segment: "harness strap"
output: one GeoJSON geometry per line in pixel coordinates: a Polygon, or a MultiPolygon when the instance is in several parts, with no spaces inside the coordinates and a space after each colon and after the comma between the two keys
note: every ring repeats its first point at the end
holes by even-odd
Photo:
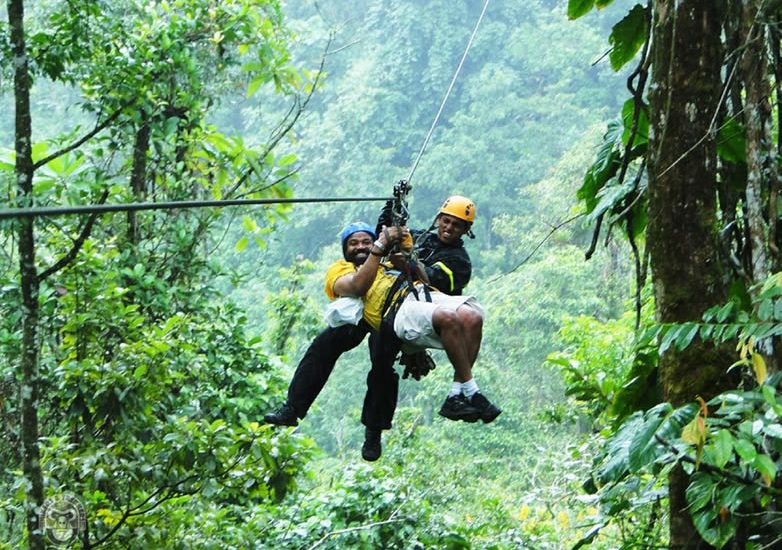
{"type": "Polygon", "coordinates": [[[432,299],[429,285],[423,285],[424,292],[426,301],[427,302],[431,303],[432,299]]]}
{"type": "Polygon", "coordinates": [[[401,303],[410,291],[410,286],[404,276],[401,275],[397,277],[389,290],[381,312],[381,317],[384,319],[392,308],[394,314],[401,303]]]}

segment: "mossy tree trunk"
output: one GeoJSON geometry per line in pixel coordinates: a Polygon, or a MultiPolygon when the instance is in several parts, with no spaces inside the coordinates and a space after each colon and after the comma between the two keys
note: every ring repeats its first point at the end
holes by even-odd
{"type": "MultiPolygon", "coordinates": [[[[652,90],[650,96],[652,133],[650,143],[649,174],[648,239],[653,277],[657,321],[663,323],[676,323],[699,320],[706,309],[726,299],[726,285],[721,264],[716,227],[717,203],[717,156],[712,124],[719,103],[721,86],[720,71],[723,58],[721,47],[721,21],[716,3],[687,0],[656,2],[654,6],[652,90]]],[[[731,364],[724,351],[700,342],[696,342],[683,352],[669,351],[661,357],[660,371],[665,399],[676,406],[691,402],[698,396],[708,399],[724,388],[725,366],[731,364]]],[[[697,534],[687,509],[685,490],[688,480],[683,470],[679,469],[670,474],[670,548],[709,548],[697,534]]]]}
{"type": "MultiPolygon", "coordinates": [[[[22,456],[22,466],[26,483],[26,499],[25,512],[29,548],[42,550],[45,546],[42,534],[38,526],[38,517],[44,498],[43,479],[40,462],[38,404],[40,382],[38,360],[39,279],[36,266],[34,224],[33,218],[23,218],[18,223],[18,244],[23,308],[20,399],[22,456]]],[[[16,161],[15,166],[18,200],[24,206],[32,206],[33,182],[32,137],[30,103],[30,88],[31,84],[24,29],[24,9],[23,0],[9,0],[7,6],[11,42],[14,54],[15,140],[16,161]]]]}

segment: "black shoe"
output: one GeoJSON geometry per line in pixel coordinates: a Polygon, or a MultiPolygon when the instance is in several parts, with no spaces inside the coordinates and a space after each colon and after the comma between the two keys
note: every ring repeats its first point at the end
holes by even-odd
{"type": "Polygon", "coordinates": [[[375,461],[379,459],[382,453],[381,437],[382,433],[381,430],[366,428],[365,431],[365,440],[361,450],[362,458],[367,461],[375,461]]]}
{"type": "Polygon", "coordinates": [[[440,410],[439,415],[454,421],[476,422],[480,417],[480,411],[468,401],[466,397],[462,394],[447,397],[440,410]]]}
{"type": "Polygon", "coordinates": [[[295,410],[286,401],[280,408],[275,411],[268,413],[264,416],[264,421],[269,424],[284,426],[298,426],[298,420],[295,410]]]}
{"type": "Polygon", "coordinates": [[[479,392],[476,392],[469,401],[472,406],[479,411],[480,419],[485,423],[490,423],[502,413],[501,409],[491,403],[484,395],[479,392]]]}

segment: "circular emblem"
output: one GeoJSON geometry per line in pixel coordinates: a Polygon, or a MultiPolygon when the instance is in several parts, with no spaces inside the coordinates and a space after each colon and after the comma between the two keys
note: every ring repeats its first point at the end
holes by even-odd
{"type": "Polygon", "coordinates": [[[56,546],[67,545],[74,541],[86,528],[86,516],[84,507],[77,497],[68,493],[47,498],[44,502],[39,519],[39,527],[48,542],[56,546]]]}

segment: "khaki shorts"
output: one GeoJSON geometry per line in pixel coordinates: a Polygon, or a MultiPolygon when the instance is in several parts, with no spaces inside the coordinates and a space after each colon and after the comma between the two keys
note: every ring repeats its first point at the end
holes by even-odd
{"type": "Polygon", "coordinates": [[[477,312],[484,318],[485,312],[481,305],[471,296],[452,296],[438,292],[431,292],[432,302],[426,302],[423,291],[419,290],[420,301],[415,298],[414,294],[410,293],[398,310],[394,322],[394,331],[403,343],[403,351],[415,351],[423,349],[443,349],[443,345],[432,324],[432,317],[435,310],[439,308],[449,309],[454,311],[462,306],[470,307],[477,312]]]}

